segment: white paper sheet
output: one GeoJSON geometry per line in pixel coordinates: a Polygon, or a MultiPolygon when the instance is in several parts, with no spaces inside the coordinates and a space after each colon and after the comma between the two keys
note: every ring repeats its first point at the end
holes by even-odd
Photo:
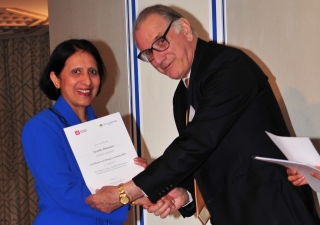
{"type": "Polygon", "coordinates": [[[92,193],[95,193],[95,190],[107,185],[117,185],[128,181],[144,169],[140,166],[136,165],[133,160],[137,155],[127,130],[119,113],[115,113],[110,115],[70,127],[64,128],[65,133],[79,166],[87,186],[92,193]]]}
{"type": "Polygon", "coordinates": [[[267,134],[283,153],[287,158],[288,160],[300,162],[310,165],[314,166],[316,165],[320,165],[320,156],[317,151],[308,137],[285,137],[277,136],[268,132],[266,132],[267,134]]]}
{"type": "Polygon", "coordinates": [[[319,170],[314,167],[303,163],[286,160],[282,160],[269,158],[259,157],[254,157],[254,159],[278,164],[284,166],[288,168],[291,168],[296,170],[300,173],[304,174],[305,178],[308,183],[312,188],[314,190],[318,192],[320,192],[320,180],[317,179],[310,175],[311,172],[316,172],[320,173],[320,170],[319,170]]]}
{"type": "Polygon", "coordinates": [[[286,167],[291,168],[296,170],[300,173],[304,174],[305,178],[308,183],[315,191],[320,192],[320,180],[313,177],[309,174],[313,171],[320,172],[320,170],[313,167],[316,165],[320,165],[320,156],[317,151],[314,147],[309,138],[305,137],[285,137],[277,136],[266,131],[267,134],[283,153],[287,158],[289,160],[282,160],[269,158],[259,157],[254,157],[254,159],[270,162],[282,165],[286,167]]]}

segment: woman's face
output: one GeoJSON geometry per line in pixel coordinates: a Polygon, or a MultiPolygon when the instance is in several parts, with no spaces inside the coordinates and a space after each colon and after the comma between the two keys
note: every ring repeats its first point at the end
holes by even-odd
{"type": "Polygon", "coordinates": [[[60,88],[61,94],[63,98],[67,101],[74,111],[77,111],[82,108],[89,106],[97,94],[100,84],[100,79],[96,62],[94,58],[90,53],[80,50],[71,55],[66,61],[64,67],[61,73],[59,78],[52,72],[50,73],[50,77],[56,88],[60,88]]]}

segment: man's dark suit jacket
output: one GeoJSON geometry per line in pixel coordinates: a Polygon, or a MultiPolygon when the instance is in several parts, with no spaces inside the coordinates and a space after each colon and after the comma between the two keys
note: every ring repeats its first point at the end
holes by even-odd
{"type": "MultiPolygon", "coordinates": [[[[285,157],[264,132],[266,131],[283,136],[289,136],[283,117],[267,78],[259,67],[245,54],[237,49],[198,39],[194,60],[191,70],[189,89],[187,91],[182,81],[178,85],[173,99],[174,111],[174,116],[179,135],[169,146],[165,151],[162,156],[155,160],[148,168],[133,179],[134,183],[146,193],[150,200],[154,202],[167,193],[174,187],[183,187],[187,189],[193,194],[193,178],[196,179],[211,215],[211,224],[226,225],[242,224],[246,225],[297,224],[320,224],[314,208],[314,204],[309,186],[295,187],[287,179],[285,168],[277,165],[251,159],[256,156],[284,159],[285,157]],[[185,122],[186,110],[191,106],[197,111],[192,121],[186,127],[185,122]]],[[[194,204],[192,203],[180,210],[182,216],[191,216],[194,212],[194,204]]]]}

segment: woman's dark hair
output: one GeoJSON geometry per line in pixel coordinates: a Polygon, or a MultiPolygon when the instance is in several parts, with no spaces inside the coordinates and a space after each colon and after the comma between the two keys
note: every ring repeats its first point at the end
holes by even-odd
{"type": "Polygon", "coordinates": [[[57,100],[61,94],[60,89],[57,90],[54,85],[50,78],[50,72],[54,72],[57,77],[60,77],[60,74],[63,69],[68,58],[78,51],[84,51],[92,55],[96,62],[100,79],[100,85],[98,90],[97,95],[101,92],[101,86],[104,81],[106,77],[106,71],[105,66],[99,53],[95,46],[91,42],[87,40],[81,39],[71,39],[65,41],[61,43],[56,47],[52,53],[48,63],[46,67],[41,75],[39,83],[40,89],[46,94],[49,99],[53,100],[57,100]]]}

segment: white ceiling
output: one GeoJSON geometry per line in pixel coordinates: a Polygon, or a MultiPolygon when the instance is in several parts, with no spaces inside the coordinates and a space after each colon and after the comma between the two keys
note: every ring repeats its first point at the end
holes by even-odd
{"type": "Polygon", "coordinates": [[[0,0],[0,8],[17,8],[37,13],[48,16],[48,5],[47,0],[0,0]]]}

